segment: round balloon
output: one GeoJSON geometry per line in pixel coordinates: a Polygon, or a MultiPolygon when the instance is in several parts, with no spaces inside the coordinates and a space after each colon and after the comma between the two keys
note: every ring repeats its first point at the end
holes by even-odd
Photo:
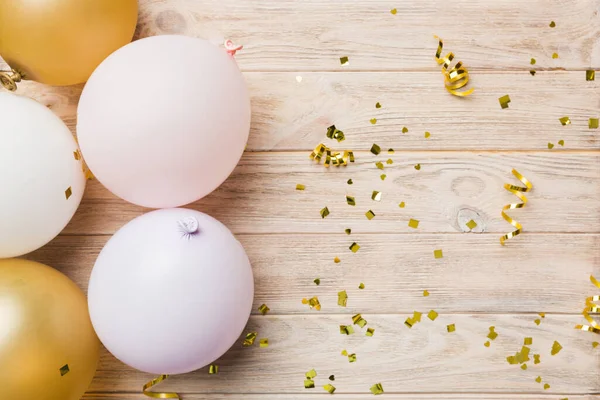
{"type": "Polygon", "coordinates": [[[120,47],[131,41],[136,26],[138,6],[135,0],[0,0],[0,56],[14,69],[18,70],[25,78],[53,85],[67,85],[84,82],[103,59],[120,47]]]}
{"type": "Polygon", "coordinates": [[[32,251],[44,245],[60,233],[70,220],[79,206],[85,187],[86,181],[81,158],[76,141],[64,123],[46,107],[31,99],[5,92],[0,94],[0,109],[2,113],[0,120],[0,186],[2,193],[0,197],[0,258],[18,256],[32,251]]]}
{"type": "Polygon", "coordinates": [[[6,399],[79,400],[88,387],[95,373],[99,358],[100,344],[90,321],[85,296],[79,288],[63,274],[45,265],[31,261],[16,259],[2,259],[0,263],[0,355],[1,398],[6,399]]]}
{"type": "Polygon", "coordinates": [[[240,336],[247,321],[252,307],[254,287],[251,266],[242,246],[225,226],[208,215],[188,209],[164,209],[148,213],[133,220],[119,230],[108,242],[101,252],[92,271],[88,291],[90,316],[98,336],[107,349],[120,360],[137,369],[154,374],[178,374],[192,371],[211,363],[226,352],[240,336]]]}
{"type": "Polygon", "coordinates": [[[84,88],[78,108],[77,134],[84,158],[97,179],[116,195],[132,203],[153,208],[177,207],[200,199],[218,187],[234,169],[244,150],[250,128],[250,104],[246,84],[233,57],[223,49],[204,40],[176,35],[166,35],[147,38],[131,43],[112,54],[97,68],[84,88]]]}

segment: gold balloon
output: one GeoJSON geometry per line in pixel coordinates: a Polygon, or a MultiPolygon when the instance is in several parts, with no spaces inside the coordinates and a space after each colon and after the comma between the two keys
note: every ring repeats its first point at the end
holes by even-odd
{"type": "Polygon", "coordinates": [[[68,85],[85,82],[97,66],[111,53],[131,41],[135,30],[138,8],[137,0],[0,0],[0,56],[25,79],[33,80],[52,85],[68,85]]]}
{"type": "Polygon", "coordinates": [[[41,400],[79,400],[88,387],[95,373],[99,357],[100,343],[91,324],[85,295],[74,283],[61,273],[43,264],[19,259],[2,259],[0,263],[0,399],[41,400]]]}

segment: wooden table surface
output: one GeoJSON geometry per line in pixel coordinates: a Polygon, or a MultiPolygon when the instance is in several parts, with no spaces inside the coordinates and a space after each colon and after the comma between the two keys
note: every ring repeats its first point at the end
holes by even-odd
{"type": "MultiPolygon", "coordinates": [[[[208,213],[225,223],[242,241],[254,266],[256,290],[254,310],[247,329],[270,341],[269,348],[235,346],[219,362],[219,375],[208,375],[207,369],[172,378],[157,388],[178,391],[184,399],[309,400],[329,396],[321,386],[332,382],[337,400],[364,399],[373,384],[381,382],[388,399],[600,399],[599,349],[591,347],[597,336],[576,330],[585,297],[597,293],[589,282],[589,274],[600,274],[600,130],[588,129],[588,118],[600,116],[600,80],[586,81],[585,69],[600,69],[600,0],[141,0],[137,38],[162,34],[182,34],[220,41],[225,37],[245,46],[237,58],[250,86],[254,118],[247,150],[235,172],[216,192],[189,207],[208,213]],[[444,38],[446,47],[469,67],[474,94],[465,100],[447,94],[434,56],[437,45],[434,34],[444,38]],[[535,185],[526,208],[509,213],[524,225],[525,232],[502,247],[498,239],[511,228],[500,216],[501,207],[518,199],[503,189],[504,182],[518,183],[510,173],[515,167],[535,185]],[[322,141],[335,149],[354,149],[357,162],[346,167],[326,169],[308,159],[309,152],[322,141]],[[532,353],[541,354],[541,363],[528,362],[526,371],[505,359],[521,349],[525,337],[533,337],[532,353]],[[340,335],[339,325],[348,323],[359,312],[376,331],[372,338],[357,326],[355,335],[340,335]],[[326,128],[332,124],[345,132],[346,140],[340,144],[325,137],[326,128]],[[304,373],[314,368],[318,372],[315,389],[304,389],[304,373]],[[422,322],[409,329],[403,322],[415,311],[424,312],[422,322]],[[300,299],[318,296],[323,310],[310,310],[300,299]],[[485,348],[489,326],[495,326],[499,337],[485,348]],[[337,306],[337,292],[347,290],[348,307],[337,306]],[[510,108],[502,110],[497,99],[509,93],[510,108]],[[355,364],[339,354],[343,348],[358,356],[355,364]],[[555,339],[564,347],[558,355],[549,355],[555,339]],[[378,157],[368,152],[374,142],[384,150],[378,157]],[[256,310],[263,302],[272,309],[265,317],[256,310]],[[425,316],[432,308],[440,314],[433,323],[425,316]],[[407,227],[411,217],[421,221],[417,230],[407,227]],[[381,202],[371,200],[372,190],[383,192],[381,202]],[[326,205],[332,213],[323,220],[318,212],[326,205]],[[354,241],[362,247],[355,255],[347,248],[354,241]],[[356,197],[356,207],[346,205],[346,194],[356,197]],[[558,118],[569,115],[572,125],[562,126],[558,118]],[[372,221],[364,217],[369,208],[377,215],[372,221]],[[443,249],[443,259],[434,259],[435,249],[443,249]],[[457,331],[448,333],[445,325],[454,323],[457,331]],[[472,219],[478,224],[473,230],[465,226],[472,219]],[[341,66],[342,56],[349,56],[349,65],[341,66]],[[306,191],[296,191],[296,184],[306,184],[306,191]],[[384,172],[374,165],[382,160],[384,172]]],[[[58,238],[29,257],[61,269],[85,290],[96,256],[111,235],[125,223],[147,211],[116,198],[96,181],[90,181],[82,205],[72,222],[58,238]]],[[[85,398],[97,400],[142,399],[141,386],[153,376],[133,370],[103,351],[98,372],[85,398]]],[[[83,87],[53,88],[25,82],[19,91],[49,106],[75,131],[77,100],[83,87]]]]}

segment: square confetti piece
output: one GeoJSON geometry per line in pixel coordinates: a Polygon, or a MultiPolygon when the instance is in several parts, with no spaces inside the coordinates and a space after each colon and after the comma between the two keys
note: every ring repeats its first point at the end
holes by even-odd
{"type": "Polygon", "coordinates": [[[408,226],[414,229],[417,229],[419,225],[419,221],[414,219],[410,219],[408,223],[408,226]]]}
{"type": "Polygon", "coordinates": [[[499,102],[500,104],[502,109],[505,109],[509,107],[509,102],[510,104],[511,100],[508,94],[499,98],[499,102]]]}
{"type": "Polygon", "coordinates": [[[450,324],[448,325],[447,326],[447,330],[449,333],[454,332],[455,332],[456,328],[455,329],[455,324],[450,324]]]}
{"type": "Polygon", "coordinates": [[[441,249],[437,249],[439,250],[434,250],[434,257],[437,259],[443,258],[443,253],[441,249]]]}
{"type": "Polygon", "coordinates": [[[586,81],[594,81],[595,79],[595,71],[593,70],[586,70],[586,81]]]}
{"type": "Polygon", "coordinates": [[[340,62],[342,66],[345,66],[349,65],[349,58],[346,56],[340,58],[340,62]]]}
{"type": "Polygon", "coordinates": [[[599,119],[597,118],[589,118],[589,129],[598,129],[599,125],[599,119]]]}

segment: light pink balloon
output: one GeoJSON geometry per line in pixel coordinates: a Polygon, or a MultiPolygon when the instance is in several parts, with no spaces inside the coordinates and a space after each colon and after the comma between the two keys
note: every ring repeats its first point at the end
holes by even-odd
{"type": "Polygon", "coordinates": [[[113,193],[129,202],[148,207],[159,208],[176,207],[196,201],[216,189],[231,173],[242,155],[249,134],[251,110],[247,86],[234,58],[222,48],[200,39],[175,35],[149,37],[130,43],[112,54],[96,69],[85,86],[78,107],[77,135],[84,158],[96,178],[113,193]]]}
{"type": "Polygon", "coordinates": [[[123,227],[110,239],[101,252],[92,271],[88,291],[90,316],[94,327],[101,341],[110,352],[123,362],[137,369],[154,374],[176,374],[190,372],[211,363],[226,352],[240,336],[250,315],[254,291],[252,269],[243,247],[223,224],[208,215],[188,209],[165,209],[151,212],[136,218],[123,227]]]}

